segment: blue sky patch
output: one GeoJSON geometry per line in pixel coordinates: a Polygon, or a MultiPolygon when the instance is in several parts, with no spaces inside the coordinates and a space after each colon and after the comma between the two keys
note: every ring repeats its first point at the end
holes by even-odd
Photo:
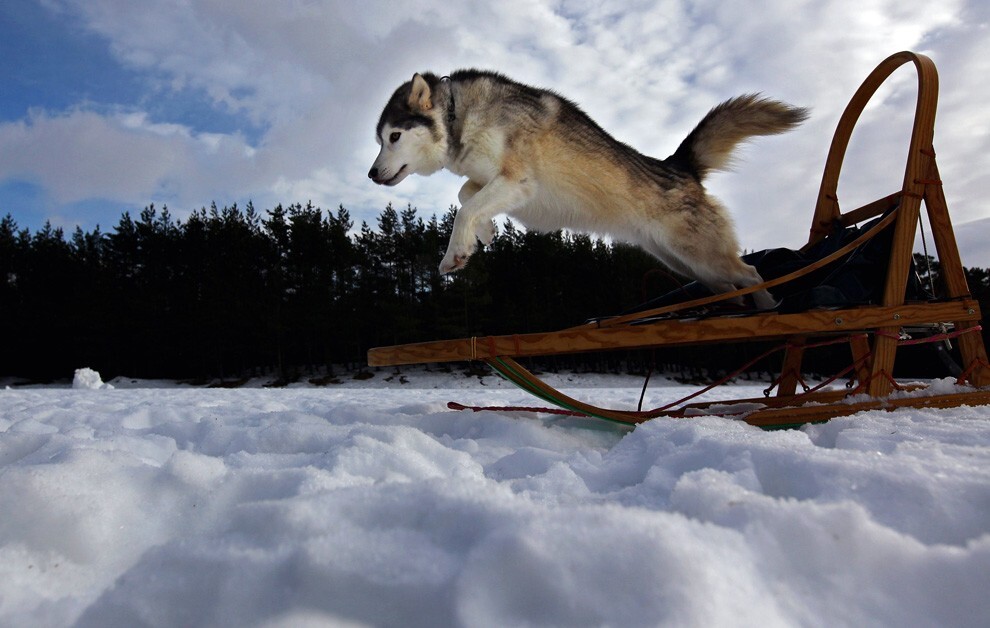
{"type": "Polygon", "coordinates": [[[103,109],[118,107],[146,111],[154,122],[174,123],[188,126],[195,132],[242,134],[250,144],[257,144],[265,130],[243,114],[212,102],[202,89],[167,90],[160,86],[166,82],[152,75],[127,68],[114,57],[106,40],[86,30],[67,14],[57,14],[30,0],[5,0],[0,16],[0,75],[4,80],[3,94],[0,98],[0,121],[22,120],[33,107],[55,112],[81,106],[103,109]]]}

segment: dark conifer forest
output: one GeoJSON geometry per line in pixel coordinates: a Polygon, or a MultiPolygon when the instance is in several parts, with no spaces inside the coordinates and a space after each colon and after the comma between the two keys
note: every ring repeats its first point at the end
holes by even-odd
{"type": "MultiPolygon", "coordinates": [[[[96,369],[105,377],[167,378],[194,381],[233,380],[264,374],[282,382],[321,377],[329,381],[367,371],[365,355],[369,347],[444,338],[553,330],[581,323],[591,317],[617,313],[678,287],[678,279],[663,271],[651,257],[633,247],[566,233],[540,234],[525,232],[506,220],[492,245],[478,252],[463,271],[443,277],[438,272],[456,209],[423,219],[414,208],[384,208],[374,225],[356,225],[344,207],[328,212],[311,204],[282,206],[260,212],[250,205],[202,208],[183,221],[174,219],[166,208],[147,207],[137,218],[125,213],[109,232],[75,230],[71,235],[49,225],[33,233],[19,227],[9,214],[0,223],[0,329],[4,329],[0,375],[41,382],[64,378],[83,365],[96,369]]],[[[744,360],[748,350],[721,347],[547,358],[541,367],[641,372],[657,364],[686,373],[727,369],[744,360]]],[[[986,309],[990,304],[987,270],[969,269],[970,287],[986,309]]],[[[925,371],[932,357],[921,353],[907,368],[925,371]]],[[[937,283],[936,262],[929,278],[937,283]]]]}

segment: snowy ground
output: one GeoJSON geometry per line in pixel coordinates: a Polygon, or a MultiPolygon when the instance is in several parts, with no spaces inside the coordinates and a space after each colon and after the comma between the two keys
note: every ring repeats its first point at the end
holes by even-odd
{"type": "MultiPolygon", "coordinates": [[[[208,390],[117,380],[112,390],[84,372],[75,388],[0,389],[0,626],[307,626],[340,625],[413,626],[658,626],[983,626],[990,615],[990,407],[865,413],[797,431],[766,432],[725,419],[656,420],[631,430],[597,422],[520,414],[451,412],[447,400],[471,404],[533,404],[532,399],[492,379],[408,375],[408,383],[373,381],[325,388],[208,390]]],[[[557,379],[569,393],[608,405],[635,406],[639,380],[581,377],[557,379]]],[[[682,396],[687,389],[659,381],[650,394],[653,405],[682,396]]],[[[736,386],[738,396],[760,395],[761,386],[736,386]]]]}

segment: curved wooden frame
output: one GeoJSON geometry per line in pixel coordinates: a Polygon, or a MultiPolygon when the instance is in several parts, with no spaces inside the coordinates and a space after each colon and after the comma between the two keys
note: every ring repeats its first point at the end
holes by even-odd
{"type": "MultiPolygon", "coordinates": [[[[948,395],[887,399],[895,384],[892,374],[902,326],[954,324],[957,330],[976,330],[982,317],[978,303],[971,298],[950,221],[933,148],[934,125],[938,93],[938,77],[934,63],[924,55],[906,51],[887,57],[862,83],[841,116],[828,153],[807,247],[821,240],[835,225],[849,226],[887,213],[881,224],[835,255],[804,269],[756,286],[554,332],[446,340],[371,349],[368,354],[369,366],[476,360],[485,361],[502,375],[540,397],[574,411],[627,423],[637,423],[655,416],[682,416],[690,406],[650,414],[601,408],[561,395],[524,369],[512,357],[595,351],[623,348],[670,346],[782,338],[787,346],[776,396],[769,400],[730,400],[717,403],[748,408],[758,401],[759,409],[742,411],[739,418],[756,425],[777,426],[819,421],[865,409],[908,405],[946,407],[968,404],[990,404],[990,390],[948,395]],[[788,314],[769,312],[744,317],[672,318],[671,314],[730,299],[793,280],[821,267],[892,224],[893,235],[882,301],[879,305],[788,314]],[[871,97],[897,68],[913,62],[918,74],[918,99],[901,190],[849,212],[841,213],[836,192],[843,161],[854,128],[871,97]],[[868,393],[870,401],[854,403],[840,401],[846,393],[795,394],[805,347],[813,338],[847,333],[859,383],[853,391],[868,393]],[[938,302],[906,303],[904,295],[913,254],[914,238],[922,204],[927,208],[947,297],[938,302]]],[[[990,386],[990,367],[981,333],[966,333],[957,337],[965,371],[961,378],[978,389],[990,386]]]]}
{"type": "MultiPolygon", "coordinates": [[[[904,51],[892,55],[879,64],[858,89],[840,118],[826,161],[808,245],[818,242],[835,222],[848,226],[865,218],[862,211],[854,211],[844,215],[840,212],[837,190],[843,160],[854,128],[870,99],[895,70],[908,63],[914,63],[918,76],[918,91],[915,115],[901,190],[897,221],[893,238],[882,305],[893,306],[903,303],[913,249],[915,232],[923,200],[926,207],[934,238],[947,298],[968,299],[970,294],[951,224],[937,164],[933,141],[938,97],[938,74],[934,62],[925,55],[904,51]]],[[[880,398],[891,392],[890,381],[897,345],[895,340],[899,325],[881,328],[872,349],[873,356],[869,394],[880,398]]],[[[960,338],[962,358],[966,365],[974,364],[973,383],[982,386],[990,384],[990,377],[985,366],[987,359],[982,337],[973,334],[960,338]]],[[[964,324],[964,320],[952,319],[956,325],[964,324]]]]}

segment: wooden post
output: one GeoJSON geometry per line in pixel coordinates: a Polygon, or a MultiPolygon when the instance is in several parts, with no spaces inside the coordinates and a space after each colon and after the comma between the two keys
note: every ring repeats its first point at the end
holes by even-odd
{"type": "MultiPolygon", "coordinates": [[[[940,276],[948,298],[970,298],[970,291],[958,250],[936,161],[934,148],[924,152],[927,162],[924,198],[940,265],[940,276]]],[[[985,346],[982,335],[978,330],[958,337],[963,369],[968,370],[968,380],[975,386],[980,387],[990,385],[990,370],[985,346]]],[[[974,324],[957,321],[953,323],[957,329],[964,329],[974,324]]]]}
{"type": "Polygon", "coordinates": [[[804,351],[805,338],[802,336],[788,338],[781,370],[781,375],[778,387],[777,397],[790,396],[795,394],[799,377],[800,377],[804,351]]]}
{"type": "Polygon", "coordinates": [[[867,334],[855,334],[850,339],[850,347],[854,366],[855,374],[858,384],[857,389],[865,387],[868,381],[872,367],[869,340],[867,334]]]}

